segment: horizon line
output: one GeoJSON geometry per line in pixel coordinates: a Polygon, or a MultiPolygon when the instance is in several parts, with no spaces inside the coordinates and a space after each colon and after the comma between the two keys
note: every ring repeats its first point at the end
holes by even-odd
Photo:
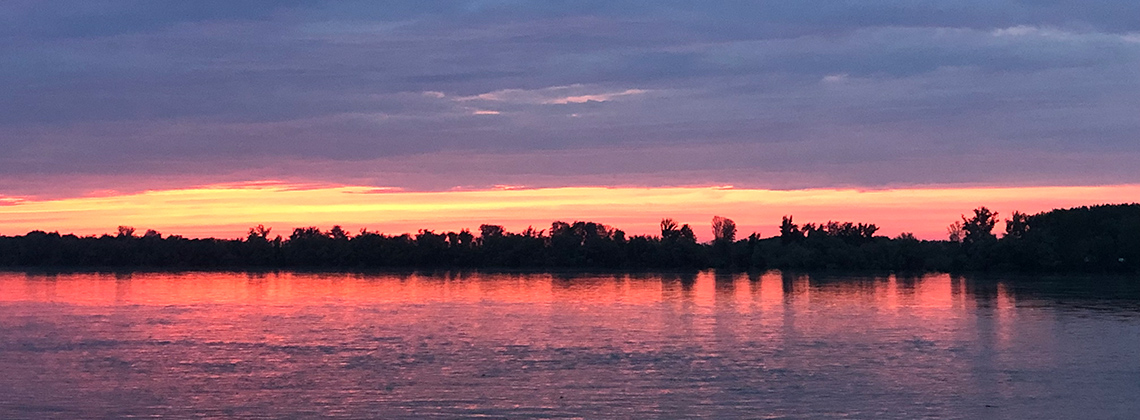
{"type": "MultiPolygon", "coordinates": [[[[771,231],[783,215],[797,216],[797,220],[816,222],[834,220],[877,223],[889,237],[906,231],[926,240],[943,235],[945,227],[976,207],[987,206],[1005,216],[1015,210],[1031,214],[1050,209],[1100,204],[1140,202],[1140,184],[1077,186],[954,186],[879,188],[836,187],[781,190],[720,185],[656,187],[595,186],[527,187],[439,191],[413,191],[383,187],[315,182],[306,183],[275,180],[258,180],[120,193],[105,190],[100,195],[47,199],[0,196],[0,235],[36,231],[68,231],[81,236],[112,232],[119,225],[166,231],[182,231],[189,237],[240,238],[251,225],[331,226],[340,225],[354,231],[364,228],[413,233],[426,224],[442,231],[474,230],[479,223],[496,224],[515,230],[553,220],[592,220],[612,226],[627,226],[630,234],[651,233],[658,220],[666,217],[699,227],[716,214],[736,220],[742,233],[771,231]]],[[[712,235],[694,227],[699,238],[712,235]]]]}

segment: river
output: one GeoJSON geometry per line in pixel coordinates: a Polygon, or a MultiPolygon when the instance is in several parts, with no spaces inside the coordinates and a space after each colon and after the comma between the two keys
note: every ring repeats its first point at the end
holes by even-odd
{"type": "Polygon", "coordinates": [[[44,273],[0,272],[0,418],[243,417],[443,418],[466,417],[521,418],[1111,418],[1140,418],[1140,279],[1103,277],[987,277],[758,274],[420,273],[44,273]]]}

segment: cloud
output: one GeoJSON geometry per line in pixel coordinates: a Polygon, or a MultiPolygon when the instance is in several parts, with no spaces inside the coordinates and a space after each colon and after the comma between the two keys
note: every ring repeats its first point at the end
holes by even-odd
{"type": "Polygon", "coordinates": [[[628,89],[620,92],[616,92],[592,94],[565,97],[550,99],[542,103],[545,104],[565,104],[576,103],[599,102],[604,102],[627,96],[645,94],[647,90],[637,89],[628,89]]]}
{"type": "Polygon", "coordinates": [[[647,94],[649,91],[642,89],[627,89],[619,91],[602,91],[595,87],[590,87],[582,85],[573,85],[569,86],[558,86],[532,90],[516,89],[506,89],[469,96],[454,99],[461,102],[477,101],[502,102],[520,104],[560,105],[571,104],[578,104],[590,102],[605,102],[619,99],[624,97],[647,94]]]}
{"type": "Polygon", "coordinates": [[[0,206],[13,206],[21,204],[27,201],[26,198],[20,197],[9,197],[0,195],[0,206]]]}
{"type": "Polygon", "coordinates": [[[524,184],[530,175],[549,185],[577,183],[678,184],[692,182],[773,187],[931,183],[1034,183],[1041,179],[1119,183],[1140,182],[1140,175],[1121,169],[1139,166],[1140,92],[1140,3],[1125,0],[1040,2],[956,0],[935,3],[894,0],[858,3],[807,0],[716,3],[608,1],[559,4],[540,2],[277,2],[271,5],[198,2],[176,5],[147,2],[4,2],[0,12],[0,194],[48,194],[28,187],[48,178],[59,191],[119,188],[130,179],[163,184],[207,179],[237,181],[262,174],[313,176],[332,183],[365,178],[375,185],[443,190],[461,184],[524,184]],[[419,171],[400,163],[450,156],[503,156],[477,168],[419,171]]]}
{"type": "Polygon", "coordinates": [[[833,74],[831,75],[827,75],[822,78],[822,81],[828,83],[840,83],[848,79],[848,74],[833,74]]]}

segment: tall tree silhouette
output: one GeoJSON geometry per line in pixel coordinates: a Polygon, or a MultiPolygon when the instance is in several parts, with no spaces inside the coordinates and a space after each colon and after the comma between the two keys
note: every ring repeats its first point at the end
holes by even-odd
{"type": "Polygon", "coordinates": [[[966,235],[962,221],[955,221],[947,227],[948,240],[953,243],[962,243],[966,235]]]}
{"type": "Polygon", "coordinates": [[[1005,237],[1016,238],[1021,238],[1025,236],[1029,227],[1029,216],[1026,214],[1018,211],[1014,211],[1011,216],[1011,218],[1006,220],[1005,237]]]}
{"type": "Polygon", "coordinates": [[[962,228],[965,233],[963,240],[964,243],[969,244],[995,240],[996,236],[992,232],[998,220],[998,213],[992,211],[985,207],[979,207],[973,211],[975,216],[968,218],[962,215],[963,223],[962,228]]]}
{"type": "Polygon", "coordinates": [[[730,219],[719,216],[714,216],[712,220],[712,229],[715,242],[726,242],[730,243],[735,241],[735,237],[737,230],[735,222],[730,219]]]}
{"type": "Polygon", "coordinates": [[[803,235],[798,225],[793,222],[793,216],[787,215],[782,217],[780,229],[780,236],[781,242],[785,244],[795,242],[803,238],[803,235]]]}
{"type": "Polygon", "coordinates": [[[680,231],[677,223],[672,218],[666,218],[661,220],[660,225],[661,239],[667,241],[676,240],[680,235],[680,231]]]}

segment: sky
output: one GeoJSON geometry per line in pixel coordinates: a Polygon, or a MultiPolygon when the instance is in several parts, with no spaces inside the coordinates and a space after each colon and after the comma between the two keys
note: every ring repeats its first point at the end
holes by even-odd
{"type": "MultiPolygon", "coordinates": [[[[461,200],[470,192],[541,191],[588,187],[633,193],[648,188],[684,196],[724,185],[754,193],[756,209],[776,205],[766,197],[785,191],[911,191],[917,200],[921,190],[1002,189],[1015,197],[1034,197],[1041,188],[1072,187],[1056,204],[1116,185],[1101,202],[1140,202],[1133,186],[1140,182],[1140,2],[1120,0],[772,1],[432,1],[252,2],[52,1],[11,0],[0,3],[0,210],[0,235],[28,227],[14,218],[44,204],[56,209],[101,197],[149,197],[157,192],[210,192],[258,181],[304,187],[299,190],[340,191],[375,188],[461,200]]],[[[496,220],[607,217],[605,211],[542,212],[524,208],[492,214],[496,220]]],[[[239,220],[199,219],[194,227],[175,217],[182,209],[152,223],[205,232],[239,220]]],[[[820,196],[817,207],[836,207],[835,218],[867,214],[843,210],[844,194],[820,196]]],[[[75,210],[69,220],[52,219],[41,229],[66,229],[94,216],[75,210]]],[[[968,212],[978,201],[963,192],[962,201],[941,204],[954,214],[968,212]]],[[[342,222],[359,225],[396,221],[396,215],[380,214],[342,222]]],[[[452,220],[429,207],[419,214],[424,224],[452,220]]],[[[223,208],[237,200],[223,193],[201,198],[223,208]]],[[[907,225],[898,229],[936,232],[953,220],[937,225],[907,225]]],[[[681,199],[653,213],[688,212],[681,199]]],[[[265,191],[241,187],[247,198],[265,191]]],[[[1033,198],[1026,208],[1051,205],[1033,198]]],[[[251,214],[246,224],[271,215],[251,214]]]]}
{"type": "Polygon", "coordinates": [[[1032,214],[1060,206],[1070,207],[1100,202],[1111,202],[1121,197],[1140,197],[1140,185],[1086,187],[922,188],[878,190],[828,189],[769,190],[716,187],[666,187],[646,188],[576,187],[429,192],[414,192],[351,186],[305,185],[262,182],[81,197],[55,200],[31,200],[0,207],[0,230],[21,233],[47,226],[81,235],[101,235],[128,221],[135,227],[191,237],[241,237],[257,223],[273,229],[270,234],[288,237],[292,227],[341,225],[349,233],[368,231],[396,234],[424,229],[440,231],[476,230],[480,224],[498,224],[516,233],[529,227],[546,230],[553,220],[592,220],[610,224],[634,235],[659,233],[659,220],[669,218],[691,225],[699,240],[711,240],[710,217],[720,214],[731,215],[742,238],[754,233],[765,237],[777,235],[782,216],[791,215],[797,223],[817,223],[829,220],[850,220],[875,223],[887,237],[908,232],[925,239],[945,239],[947,224],[961,218],[961,212],[983,205],[1007,216],[1016,210],[1032,214]]]}

